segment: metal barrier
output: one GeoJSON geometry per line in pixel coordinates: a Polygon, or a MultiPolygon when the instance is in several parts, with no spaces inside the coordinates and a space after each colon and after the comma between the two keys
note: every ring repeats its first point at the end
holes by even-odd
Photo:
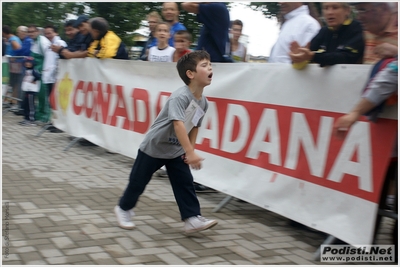
{"type": "Polygon", "coordinates": [[[24,93],[21,89],[22,81],[24,73],[23,60],[26,56],[12,56],[14,57],[7,56],[3,56],[2,63],[2,86],[3,108],[3,115],[10,111],[16,111],[20,110],[24,93]],[[13,107],[10,103],[5,103],[5,100],[12,101],[12,102],[16,101],[18,104],[18,108],[13,107]]]}

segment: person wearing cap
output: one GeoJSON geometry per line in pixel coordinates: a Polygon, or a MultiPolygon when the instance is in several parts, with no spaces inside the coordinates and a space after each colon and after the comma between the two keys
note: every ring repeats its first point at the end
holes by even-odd
{"type": "Polygon", "coordinates": [[[64,48],[60,46],[56,47],[52,47],[53,51],[59,54],[60,58],[66,59],[75,58],[84,58],[88,56],[88,52],[87,50],[93,41],[93,39],[90,33],[90,25],[88,22],[90,18],[86,15],[82,15],[74,22],[73,27],[78,29],[81,37],[78,37],[74,46],[76,46],[77,50],[73,51],[67,48],[64,48]]]}
{"type": "Polygon", "coordinates": [[[114,32],[109,30],[109,24],[104,18],[98,17],[96,18],[90,19],[90,33],[94,40],[88,49],[88,56],[102,59],[106,58],[123,59],[129,59],[125,44],[122,41],[114,32]]]}
{"type": "Polygon", "coordinates": [[[82,36],[83,34],[83,42],[85,46],[80,50],[87,50],[93,41],[93,39],[90,33],[91,27],[89,21],[90,18],[86,15],[82,15],[80,16],[79,16],[74,25],[74,27],[78,28],[78,29],[82,36]]]}
{"type": "Polygon", "coordinates": [[[65,49],[69,51],[70,52],[75,52],[80,50],[83,42],[83,37],[80,33],[78,29],[74,27],[76,20],[68,20],[64,25],[64,30],[65,34],[68,39],[66,47],[61,46],[54,44],[52,44],[51,48],[53,52],[57,53],[60,57],[61,59],[65,59],[66,58],[62,55],[61,51],[65,49]]]}
{"type": "Polygon", "coordinates": [[[365,46],[364,61],[365,64],[374,64],[381,60],[381,59],[394,57],[398,55],[398,9],[397,3],[393,2],[352,2],[351,4],[355,6],[355,11],[357,15],[357,18],[361,23],[364,29],[365,46]]]}

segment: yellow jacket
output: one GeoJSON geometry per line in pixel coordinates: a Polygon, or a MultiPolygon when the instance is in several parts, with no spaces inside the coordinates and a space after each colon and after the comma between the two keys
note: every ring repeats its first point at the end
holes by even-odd
{"type": "Polygon", "coordinates": [[[116,56],[121,43],[121,39],[113,32],[112,31],[108,31],[104,37],[102,39],[93,41],[88,49],[88,57],[105,58],[113,58],[116,56]],[[95,54],[95,50],[99,50],[97,54],[95,54]]]}

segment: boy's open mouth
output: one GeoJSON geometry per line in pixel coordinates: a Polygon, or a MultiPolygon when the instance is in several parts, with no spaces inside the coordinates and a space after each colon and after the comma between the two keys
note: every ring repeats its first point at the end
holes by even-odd
{"type": "Polygon", "coordinates": [[[212,78],[213,74],[212,72],[208,77],[208,78],[212,78]]]}

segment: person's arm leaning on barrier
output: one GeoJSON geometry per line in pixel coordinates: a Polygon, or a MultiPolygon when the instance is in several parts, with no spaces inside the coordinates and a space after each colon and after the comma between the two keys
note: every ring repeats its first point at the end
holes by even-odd
{"type": "Polygon", "coordinates": [[[387,99],[394,93],[398,91],[398,61],[396,60],[391,63],[384,69],[378,73],[374,79],[369,85],[367,90],[364,94],[361,99],[356,105],[349,113],[338,118],[334,125],[333,131],[335,136],[342,139],[351,126],[364,114],[380,104],[387,99]]]}
{"type": "Polygon", "coordinates": [[[354,23],[351,30],[347,34],[348,40],[344,42],[344,44],[337,47],[335,51],[329,52],[320,48],[329,29],[325,27],[321,29],[319,33],[313,38],[310,44],[305,47],[300,47],[295,42],[291,44],[291,49],[290,56],[293,63],[293,67],[297,69],[303,69],[309,62],[320,64],[321,67],[338,64],[356,64],[362,58],[364,51],[365,43],[361,26],[359,23],[354,23]]]}
{"type": "Polygon", "coordinates": [[[61,56],[59,57],[64,59],[79,58],[83,58],[88,57],[88,51],[86,50],[82,51],[78,51],[72,52],[67,49],[62,47],[58,53],[61,56]]]}

